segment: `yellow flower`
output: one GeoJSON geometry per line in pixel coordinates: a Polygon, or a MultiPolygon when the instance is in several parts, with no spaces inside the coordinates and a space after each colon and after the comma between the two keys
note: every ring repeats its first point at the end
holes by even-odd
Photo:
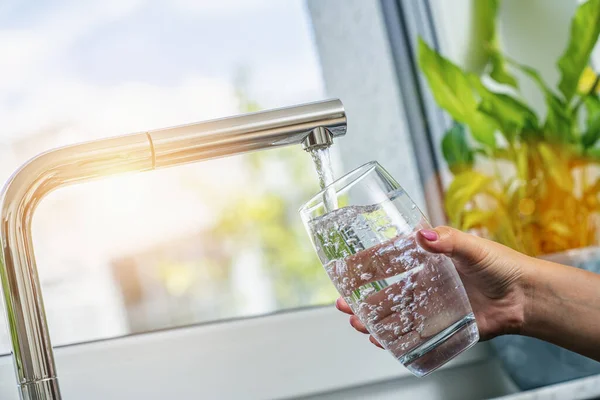
{"type": "MultiPolygon", "coordinates": [[[[578,83],[578,87],[577,91],[581,94],[585,94],[589,92],[596,81],[597,76],[595,72],[594,72],[588,65],[583,72],[578,83]]],[[[595,92],[600,92],[600,85],[596,85],[595,92]]]]}

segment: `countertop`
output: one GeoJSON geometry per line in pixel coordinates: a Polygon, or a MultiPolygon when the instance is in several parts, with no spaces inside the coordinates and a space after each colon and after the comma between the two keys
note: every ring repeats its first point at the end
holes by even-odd
{"type": "Polygon", "coordinates": [[[497,400],[579,400],[600,399],[600,375],[597,375],[589,377],[532,390],[494,398],[497,400]]]}

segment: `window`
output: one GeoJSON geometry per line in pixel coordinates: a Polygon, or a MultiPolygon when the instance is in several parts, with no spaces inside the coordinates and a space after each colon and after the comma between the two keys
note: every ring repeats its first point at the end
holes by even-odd
{"type": "MultiPolygon", "coordinates": [[[[331,303],[337,297],[310,245],[297,214],[297,208],[315,192],[318,185],[309,156],[298,146],[221,159],[174,169],[120,177],[67,188],[52,194],[41,204],[33,223],[34,244],[53,344],[65,344],[237,317],[257,315],[285,309],[331,303]]],[[[116,0],[98,3],[57,1],[34,7],[14,2],[3,6],[0,15],[0,48],[3,53],[0,78],[0,118],[3,122],[0,177],[4,181],[23,161],[48,148],[82,141],[323,99],[325,94],[308,14],[301,0],[283,2],[272,0],[201,2],[186,0],[150,2],[116,0]]],[[[7,353],[10,342],[3,328],[0,350],[7,353]]]]}
{"type": "MultiPolygon", "coordinates": [[[[330,303],[337,295],[317,260],[296,214],[297,207],[318,189],[309,157],[295,147],[215,160],[173,169],[119,177],[62,189],[43,201],[33,223],[35,246],[53,344],[68,344],[106,338],[118,338],[56,349],[57,370],[65,399],[85,393],[91,400],[110,398],[185,398],[200,389],[206,398],[299,398],[362,397],[366,391],[379,395],[424,394],[427,399],[447,395],[488,398],[501,394],[493,378],[472,386],[474,368],[491,377],[486,347],[479,346],[449,366],[451,375],[441,372],[425,380],[408,377],[396,361],[348,328],[346,318],[330,307],[216,324],[212,322],[330,303]],[[123,335],[158,330],[166,332],[129,337],[123,335]],[[201,323],[190,329],[167,329],[201,323]],[[464,363],[477,363],[463,371],[464,363]]],[[[34,8],[7,2],[0,5],[0,73],[0,117],[4,123],[1,135],[0,179],[4,179],[26,159],[53,146],[332,97],[342,98],[349,117],[349,134],[335,143],[336,172],[346,171],[368,161],[377,159],[396,177],[423,210],[428,203],[421,182],[418,146],[411,136],[415,95],[401,84],[386,24],[385,0],[267,0],[175,1],[111,0],[96,5],[57,0],[34,8]]],[[[17,398],[9,357],[0,357],[1,398],[17,398]]],[[[8,336],[0,337],[0,353],[9,351],[8,336]]]]}

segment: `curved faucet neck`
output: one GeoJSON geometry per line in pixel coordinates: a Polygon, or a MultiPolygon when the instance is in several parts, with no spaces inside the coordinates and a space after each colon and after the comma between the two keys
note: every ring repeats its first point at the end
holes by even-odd
{"type": "Polygon", "coordinates": [[[10,178],[1,195],[0,218],[0,238],[2,245],[2,262],[0,272],[11,337],[14,361],[21,398],[28,400],[57,400],[61,398],[42,294],[31,237],[31,222],[36,207],[47,194],[62,186],[127,172],[145,171],[256,150],[306,142],[319,144],[346,133],[346,119],[343,106],[338,99],[286,108],[111,138],[64,147],[41,154],[24,165],[10,178]]]}

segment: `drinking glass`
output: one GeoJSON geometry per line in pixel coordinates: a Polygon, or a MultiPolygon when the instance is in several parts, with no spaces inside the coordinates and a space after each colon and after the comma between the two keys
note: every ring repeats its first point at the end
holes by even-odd
{"type": "Polygon", "coordinates": [[[329,185],[301,208],[300,213],[315,249],[333,284],[374,338],[416,376],[422,377],[430,373],[475,344],[479,339],[478,328],[464,287],[451,260],[443,255],[430,253],[420,248],[416,240],[416,232],[432,227],[410,197],[385,169],[376,162],[370,162],[356,169],[329,185]]]}

